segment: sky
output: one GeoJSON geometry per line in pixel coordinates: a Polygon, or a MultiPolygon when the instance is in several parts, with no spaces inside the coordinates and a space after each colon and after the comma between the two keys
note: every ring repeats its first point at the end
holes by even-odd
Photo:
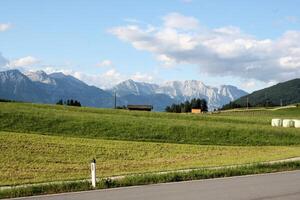
{"type": "Polygon", "coordinates": [[[201,0],[170,0],[152,1],[130,0],[75,0],[53,0],[49,1],[31,0],[0,0],[0,71],[11,69],[19,69],[25,73],[29,71],[43,70],[48,73],[60,71],[74,76],[87,83],[102,88],[108,88],[127,79],[161,84],[166,81],[179,80],[199,80],[210,86],[233,85],[250,92],[284,81],[300,77],[300,0],[254,0],[250,1],[230,0],[205,1],[201,0]]]}

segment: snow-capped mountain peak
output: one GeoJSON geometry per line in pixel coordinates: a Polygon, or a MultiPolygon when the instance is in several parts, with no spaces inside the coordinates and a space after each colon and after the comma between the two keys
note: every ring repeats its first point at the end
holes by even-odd
{"type": "Polygon", "coordinates": [[[132,95],[146,95],[150,94],[155,93],[155,91],[158,87],[158,85],[149,83],[140,82],[136,82],[131,79],[129,79],[127,80],[122,82],[117,85],[110,90],[112,91],[116,91],[118,96],[132,95]]]}
{"type": "Polygon", "coordinates": [[[228,102],[236,99],[247,94],[247,93],[233,86],[227,85],[223,85],[219,87],[212,87],[204,84],[203,82],[195,80],[177,81],[169,81],[161,85],[158,85],[147,83],[136,82],[132,80],[127,80],[115,86],[113,90],[117,92],[118,96],[123,97],[127,95],[139,95],[137,96],[148,95],[163,94],[168,96],[174,100],[174,102],[181,102],[195,98],[203,98],[207,100],[209,108],[212,109],[220,107],[228,102]]]}
{"type": "Polygon", "coordinates": [[[93,86],[88,85],[82,81],[70,75],[66,75],[62,73],[47,74],[43,71],[31,72],[26,75],[17,70],[11,70],[0,72],[0,95],[4,98],[25,101],[53,103],[60,99],[74,98],[79,100],[85,105],[107,107],[113,106],[113,98],[112,93],[116,91],[118,98],[117,97],[118,105],[137,104],[150,104],[154,106],[155,110],[160,111],[173,103],[179,103],[196,98],[206,99],[210,110],[220,107],[238,98],[247,94],[247,93],[233,86],[227,85],[222,85],[218,87],[209,86],[198,80],[174,81],[170,81],[159,85],[150,83],[138,82],[130,79],[122,82],[117,85],[109,91],[104,91],[93,86]]]}
{"type": "Polygon", "coordinates": [[[28,72],[30,73],[26,74],[29,79],[35,82],[39,82],[51,85],[56,85],[56,84],[55,80],[50,77],[49,75],[44,72],[45,71],[39,70],[41,71],[32,72],[28,72]]]}
{"type": "Polygon", "coordinates": [[[26,81],[27,77],[18,70],[7,70],[9,71],[4,71],[0,73],[0,82],[12,81],[20,83],[20,82],[25,81],[26,81]]]}
{"type": "Polygon", "coordinates": [[[238,98],[247,94],[245,91],[241,90],[234,86],[228,85],[221,85],[218,89],[218,94],[223,95],[221,96],[229,97],[230,99],[230,101],[232,101],[238,98]]]}

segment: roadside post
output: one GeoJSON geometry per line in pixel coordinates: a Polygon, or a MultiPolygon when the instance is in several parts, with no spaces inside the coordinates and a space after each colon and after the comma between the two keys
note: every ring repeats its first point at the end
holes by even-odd
{"type": "Polygon", "coordinates": [[[91,162],[91,177],[92,187],[95,188],[96,188],[96,161],[94,158],[91,162]]]}

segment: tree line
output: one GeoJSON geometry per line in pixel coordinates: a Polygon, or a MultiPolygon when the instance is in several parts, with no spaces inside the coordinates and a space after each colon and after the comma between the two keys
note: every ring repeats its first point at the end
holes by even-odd
{"type": "Polygon", "coordinates": [[[206,112],[208,111],[207,102],[205,99],[194,98],[190,101],[185,101],[184,103],[176,104],[172,104],[171,106],[167,106],[165,109],[166,112],[181,113],[186,113],[191,112],[192,109],[201,109],[201,111],[206,112]]]}
{"type": "Polygon", "coordinates": [[[227,104],[222,106],[223,107],[218,110],[225,110],[239,108],[243,108],[260,107],[271,107],[282,106],[279,104],[277,104],[268,99],[266,100],[265,101],[256,103],[244,102],[241,103],[233,102],[232,101],[227,104]]]}
{"type": "Polygon", "coordinates": [[[81,107],[81,103],[80,102],[76,100],[70,99],[63,101],[63,99],[61,99],[55,104],[60,105],[75,106],[81,107]]]}

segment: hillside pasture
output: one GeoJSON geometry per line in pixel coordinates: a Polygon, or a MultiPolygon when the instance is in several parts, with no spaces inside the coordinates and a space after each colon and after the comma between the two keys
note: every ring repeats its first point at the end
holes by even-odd
{"type": "Polygon", "coordinates": [[[16,103],[0,103],[0,130],[24,133],[29,133],[70,137],[125,140],[178,143],[210,145],[235,145],[239,146],[276,145],[300,145],[300,129],[275,128],[270,126],[271,119],[280,117],[289,118],[296,118],[300,119],[300,108],[292,108],[281,110],[272,111],[246,112],[231,112],[216,114],[183,114],[167,113],[147,112],[107,109],[83,108],[79,108],[63,106],[16,103]]]}

